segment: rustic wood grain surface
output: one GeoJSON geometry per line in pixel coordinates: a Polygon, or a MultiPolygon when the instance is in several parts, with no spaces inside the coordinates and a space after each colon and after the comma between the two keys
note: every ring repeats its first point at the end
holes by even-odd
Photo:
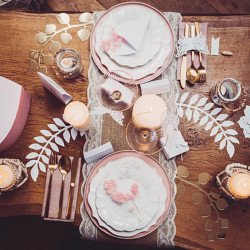
{"type": "MultiPolygon", "coordinates": [[[[1,43],[0,56],[1,60],[0,75],[8,78],[22,85],[32,96],[30,112],[25,129],[15,145],[5,152],[0,153],[0,157],[18,158],[26,163],[25,157],[29,151],[28,146],[33,143],[33,139],[55,117],[60,117],[65,106],[41,86],[39,79],[36,73],[29,70],[29,51],[40,47],[34,40],[34,35],[43,30],[46,24],[57,22],[54,14],[32,14],[9,12],[0,12],[0,22],[1,30],[0,37],[1,43]]],[[[234,57],[208,56],[208,80],[205,85],[192,88],[185,88],[192,93],[198,93],[208,97],[210,88],[217,82],[225,77],[233,77],[239,80],[249,89],[249,45],[250,16],[218,17],[202,17],[190,16],[183,19],[187,21],[209,22],[209,44],[211,36],[220,36],[221,42],[221,50],[230,50],[234,53],[234,57]]],[[[230,208],[221,213],[222,217],[230,219],[228,239],[208,242],[206,233],[203,228],[204,220],[200,217],[198,206],[193,206],[190,195],[195,191],[187,186],[187,195],[176,200],[177,208],[176,224],[177,228],[175,242],[177,246],[193,249],[228,249],[233,245],[238,249],[245,249],[249,242],[250,214],[248,201],[238,202],[230,201],[230,208]]],[[[191,173],[191,179],[195,180],[198,173],[206,171],[214,176],[218,173],[228,164],[232,162],[238,162],[250,165],[249,150],[250,142],[243,138],[241,128],[234,126],[240,135],[241,144],[237,145],[234,157],[230,159],[225,151],[219,151],[218,145],[214,143],[213,138],[200,127],[183,119],[180,126],[181,131],[192,140],[196,133],[190,132],[189,128],[198,132],[198,136],[202,141],[202,145],[193,145],[190,152],[184,155],[184,162],[177,158],[177,164],[185,165],[191,173]]],[[[1,196],[0,201],[0,216],[5,217],[19,215],[40,215],[43,199],[43,191],[45,183],[45,175],[41,173],[36,183],[30,179],[24,187],[17,191],[1,196]]],[[[89,63],[89,43],[75,39],[70,46],[81,52],[84,65],[84,77],[73,84],[57,81],[76,99],[87,103],[86,91],[88,82],[87,75],[89,63]]],[[[78,139],[60,151],[63,153],[74,154],[75,149],[81,149],[84,143],[84,139],[78,139]]],[[[79,194],[75,224],[79,225],[81,220],[79,209],[82,200],[79,194]]],[[[239,112],[229,117],[236,123],[243,112],[239,112]]],[[[71,14],[74,21],[78,14],[71,14]]],[[[215,185],[214,180],[211,185],[215,185]]]]}
{"type": "MultiPolygon", "coordinates": [[[[142,2],[147,3],[157,8],[162,11],[175,11],[180,12],[184,15],[216,15],[239,14],[250,14],[250,2],[247,0],[226,0],[222,1],[214,0],[184,0],[138,0],[138,2],[142,2]]],[[[35,0],[40,2],[41,10],[44,11],[89,11],[91,12],[109,8],[114,5],[119,3],[126,2],[126,0],[75,0],[71,1],[65,0],[51,0],[47,1],[43,0],[35,0]]]]}

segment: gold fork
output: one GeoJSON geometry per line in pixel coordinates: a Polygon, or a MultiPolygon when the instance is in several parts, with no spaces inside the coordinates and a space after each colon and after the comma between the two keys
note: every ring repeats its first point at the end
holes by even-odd
{"type": "MultiPolygon", "coordinates": [[[[206,70],[204,66],[202,64],[202,59],[201,52],[199,52],[199,60],[200,64],[198,68],[197,68],[199,76],[199,82],[201,83],[205,83],[206,81],[206,70]]],[[[197,36],[198,35],[200,34],[200,30],[199,23],[197,22],[195,22],[196,32],[197,36]]]]}
{"type": "Polygon", "coordinates": [[[47,218],[49,213],[50,202],[51,192],[52,179],[54,171],[57,169],[58,165],[58,160],[57,155],[55,155],[54,156],[53,151],[50,156],[49,162],[49,166],[48,167],[50,171],[49,182],[47,194],[47,197],[45,205],[45,210],[44,217],[47,218]]]}

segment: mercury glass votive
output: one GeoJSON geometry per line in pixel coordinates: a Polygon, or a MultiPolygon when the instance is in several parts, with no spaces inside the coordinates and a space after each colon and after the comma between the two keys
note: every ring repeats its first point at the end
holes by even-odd
{"type": "Polygon", "coordinates": [[[66,80],[71,80],[77,78],[81,73],[83,69],[82,61],[80,56],[78,52],[72,49],[66,48],[65,49],[61,49],[56,53],[54,58],[55,63],[55,67],[57,76],[66,80]]]}
{"type": "Polygon", "coordinates": [[[245,92],[240,82],[232,78],[226,78],[221,81],[214,86],[211,90],[211,98],[214,103],[218,106],[220,106],[226,109],[226,110],[235,112],[241,109],[245,106],[246,103],[245,92]],[[228,106],[232,105],[231,106],[235,104],[236,102],[240,103],[237,108],[231,108],[228,106]],[[242,95],[243,92],[243,100],[244,101],[240,102],[240,98],[242,95]]]}

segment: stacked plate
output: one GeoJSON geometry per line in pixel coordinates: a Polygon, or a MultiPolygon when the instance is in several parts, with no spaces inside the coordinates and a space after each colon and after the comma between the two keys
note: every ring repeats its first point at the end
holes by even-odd
{"type": "Polygon", "coordinates": [[[165,172],[156,160],[152,158],[133,151],[121,151],[108,156],[97,164],[91,173],[86,183],[85,190],[85,205],[90,217],[97,226],[106,233],[119,238],[130,239],[142,237],[154,231],[163,221],[167,216],[170,200],[170,187],[168,179],[165,172]]]}
{"type": "MultiPolygon", "coordinates": [[[[94,27],[91,37],[91,54],[96,64],[104,74],[115,71],[120,71],[120,76],[124,78],[123,73],[130,74],[137,83],[143,83],[152,80],[161,74],[167,67],[172,59],[174,48],[174,43],[173,32],[168,22],[165,18],[159,11],[148,5],[140,3],[125,3],[117,5],[110,9],[102,15],[94,27]]],[[[121,82],[124,79],[120,78],[121,82]]]]}

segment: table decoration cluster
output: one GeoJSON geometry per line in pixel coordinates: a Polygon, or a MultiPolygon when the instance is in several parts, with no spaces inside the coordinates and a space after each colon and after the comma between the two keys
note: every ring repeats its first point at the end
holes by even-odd
{"type": "MultiPolygon", "coordinates": [[[[208,66],[210,51],[207,43],[209,23],[183,22],[181,14],[172,12],[161,12],[149,5],[135,2],[130,2],[117,5],[106,11],[79,14],[77,23],[73,22],[70,14],[62,13],[55,15],[57,22],[48,24],[33,37],[39,49],[32,49],[29,54],[29,68],[37,72],[41,85],[49,91],[52,98],[59,99],[65,110],[37,133],[27,150],[26,165],[17,159],[0,159],[0,194],[15,190],[23,185],[28,179],[27,169],[30,169],[30,177],[35,182],[46,175],[43,204],[41,214],[45,220],[68,222],[74,222],[77,207],[78,189],[81,193],[81,222],[79,230],[82,237],[95,240],[104,237],[110,237],[126,240],[140,239],[141,244],[146,239],[150,239],[150,244],[165,247],[173,246],[176,233],[175,217],[176,213],[176,201],[180,201],[187,193],[188,185],[193,190],[190,197],[194,205],[199,206],[200,216],[209,241],[226,239],[230,221],[222,212],[230,207],[230,201],[242,201],[250,197],[250,174],[249,165],[231,162],[214,177],[205,170],[195,174],[195,178],[189,177],[192,170],[185,167],[185,161],[196,143],[200,147],[204,142],[198,138],[199,132],[194,131],[189,124],[194,123],[198,127],[205,130],[207,138],[212,137],[220,152],[225,151],[230,161],[237,153],[237,146],[242,140],[250,138],[250,108],[247,101],[247,87],[236,79],[228,77],[208,87],[208,94],[192,93],[193,88],[203,87],[207,84],[208,66]],[[82,80],[85,70],[81,52],[70,46],[74,39],[87,43],[89,38],[90,60],[88,71],[87,105],[64,89],[67,84],[71,85],[82,80]],[[71,155],[60,153],[61,149],[74,140],[86,140],[83,148],[71,155]],[[181,121],[185,121],[186,135],[179,127],[181,121]],[[235,121],[233,114],[242,112],[240,119],[235,121]],[[176,165],[176,157],[183,163],[176,165]],[[195,137],[192,144],[190,137],[195,137]]],[[[29,110],[30,96],[20,85],[0,76],[0,105],[10,104],[15,116],[7,116],[0,110],[0,121],[4,128],[0,136],[0,151],[10,148],[15,142],[23,130],[29,110]],[[3,91],[13,96],[13,103],[1,95],[3,91]],[[20,119],[20,113],[26,114],[20,119]],[[6,119],[1,119],[5,115],[6,119]]],[[[219,39],[213,39],[211,55],[219,55],[219,39]]],[[[225,50],[220,53],[228,58],[234,54],[230,51],[225,50]]]]}

